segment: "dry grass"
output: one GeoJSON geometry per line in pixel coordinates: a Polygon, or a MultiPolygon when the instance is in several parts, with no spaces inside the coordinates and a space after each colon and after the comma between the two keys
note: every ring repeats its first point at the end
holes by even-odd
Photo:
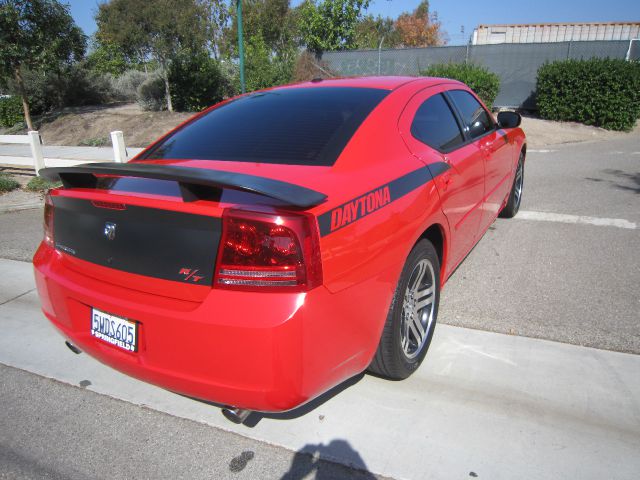
{"type": "Polygon", "coordinates": [[[109,138],[110,131],[119,130],[123,131],[126,145],[133,147],[144,147],[194,114],[190,113],[149,112],[141,110],[137,104],[125,104],[116,106],[88,107],[73,109],[65,109],[50,122],[43,121],[39,129],[45,145],[61,145],[74,146],[95,143],[97,139],[109,138]]]}

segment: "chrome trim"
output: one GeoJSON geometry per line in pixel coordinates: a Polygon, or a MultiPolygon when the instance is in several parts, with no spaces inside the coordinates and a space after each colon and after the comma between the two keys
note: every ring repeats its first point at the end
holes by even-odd
{"type": "Polygon", "coordinates": [[[227,269],[221,269],[219,272],[220,275],[225,275],[245,277],[262,278],[284,278],[293,279],[297,278],[297,273],[294,271],[269,271],[249,270],[227,269]]]}

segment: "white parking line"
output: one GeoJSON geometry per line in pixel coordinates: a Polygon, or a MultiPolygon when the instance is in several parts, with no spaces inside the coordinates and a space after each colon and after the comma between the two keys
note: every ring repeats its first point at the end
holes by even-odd
{"type": "Polygon", "coordinates": [[[546,149],[530,149],[529,148],[528,153],[549,153],[557,151],[558,150],[546,149]]]}
{"type": "Polygon", "coordinates": [[[586,224],[598,226],[614,227],[626,229],[636,229],[638,225],[625,219],[607,218],[584,216],[563,214],[548,212],[526,211],[519,211],[516,217],[523,220],[544,221],[564,223],[575,224],[586,224]]]}

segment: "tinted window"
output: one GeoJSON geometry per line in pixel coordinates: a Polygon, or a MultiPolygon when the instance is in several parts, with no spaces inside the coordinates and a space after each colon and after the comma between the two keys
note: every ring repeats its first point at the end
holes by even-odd
{"type": "Polygon", "coordinates": [[[421,105],[417,111],[411,127],[411,132],[414,137],[432,147],[444,151],[452,149],[463,142],[463,137],[457,122],[450,108],[441,94],[437,94],[429,98],[421,105]]]}
{"type": "Polygon", "coordinates": [[[389,92],[378,89],[320,87],[316,88],[293,88],[262,92],[237,99],[213,110],[177,131],[149,152],[144,159],[195,159],[309,165],[332,165],[363,120],[389,92]]]}
{"type": "Polygon", "coordinates": [[[469,133],[472,138],[476,138],[493,129],[493,122],[489,115],[479,102],[467,91],[459,90],[453,90],[448,92],[461,115],[464,125],[465,130],[469,133]]]}

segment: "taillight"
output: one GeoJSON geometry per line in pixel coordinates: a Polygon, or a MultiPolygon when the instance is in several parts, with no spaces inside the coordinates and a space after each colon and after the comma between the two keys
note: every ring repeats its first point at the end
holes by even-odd
{"type": "Polygon", "coordinates": [[[215,287],[249,290],[307,291],[322,283],[322,271],[317,226],[314,216],[297,213],[262,213],[228,209],[223,212],[222,235],[218,255],[215,280],[215,287]]]}
{"type": "Polygon", "coordinates": [[[54,206],[51,197],[48,192],[45,197],[44,210],[44,220],[43,224],[44,228],[44,241],[48,246],[54,247],[54,206]]]}

